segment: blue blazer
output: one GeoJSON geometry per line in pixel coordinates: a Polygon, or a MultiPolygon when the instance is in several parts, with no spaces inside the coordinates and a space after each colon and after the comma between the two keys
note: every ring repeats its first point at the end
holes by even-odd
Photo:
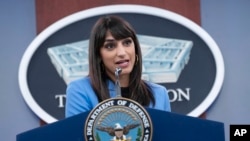
{"type": "MultiPolygon", "coordinates": [[[[99,102],[97,97],[91,85],[89,77],[85,77],[71,82],[67,87],[66,94],[66,102],[65,113],[65,117],[68,117],[79,114],[83,112],[89,111],[93,109],[99,102]]],[[[148,108],[152,108],[156,109],[170,112],[171,111],[169,98],[168,93],[165,87],[162,86],[154,83],[149,82],[145,82],[151,87],[154,97],[155,97],[155,103],[154,107],[151,102],[148,108]]],[[[117,97],[116,96],[115,85],[111,80],[109,81],[108,82],[108,87],[110,94],[111,98],[117,97]]]]}

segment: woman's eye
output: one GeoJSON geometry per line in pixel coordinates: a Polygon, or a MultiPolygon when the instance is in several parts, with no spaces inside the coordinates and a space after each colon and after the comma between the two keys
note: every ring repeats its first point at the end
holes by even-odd
{"type": "Polygon", "coordinates": [[[124,40],[123,44],[126,46],[130,46],[132,42],[132,40],[131,39],[128,39],[124,40]]]}
{"type": "Polygon", "coordinates": [[[107,43],[109,44],[105,44],[104,47],[108,49],[112,49],[116,46],[112,43],[107,43]]]}

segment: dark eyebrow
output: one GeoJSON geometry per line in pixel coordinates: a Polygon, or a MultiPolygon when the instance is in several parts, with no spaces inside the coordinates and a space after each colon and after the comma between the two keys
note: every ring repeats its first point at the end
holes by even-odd
{"type": "Polygon", "coordinates": [[[114,39],[105,39],[105,42],[114,42],[116,40],[114,39]]]}

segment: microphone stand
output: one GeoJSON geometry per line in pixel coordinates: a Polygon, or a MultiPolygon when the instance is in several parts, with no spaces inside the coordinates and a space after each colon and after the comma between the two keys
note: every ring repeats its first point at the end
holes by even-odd
{"type": "Polygon", "coordinates": [[[115,84],[117,97],[121,97],[121,90],[120,86],[119,75],[122,71],[122,69],[120,68],[116,68],[115,73],[116,80],[115,84]]]}

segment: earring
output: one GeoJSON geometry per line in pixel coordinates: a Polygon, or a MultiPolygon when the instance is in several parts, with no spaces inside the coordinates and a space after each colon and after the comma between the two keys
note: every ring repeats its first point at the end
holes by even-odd
{"type": "Polygon", "coordinates": [[[137,64],[139,60],[138,57],[138,55],[136,55],[136,63],[134,64],[137,64]]]}

